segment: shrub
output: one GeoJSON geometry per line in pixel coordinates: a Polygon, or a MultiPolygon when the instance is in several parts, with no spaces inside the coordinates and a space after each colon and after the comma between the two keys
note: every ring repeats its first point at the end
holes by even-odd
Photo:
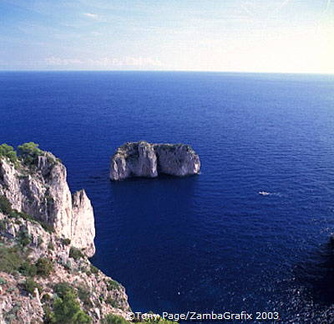
{"type": "Polygon", "coordinates": [[[18,239],[20,244],[24,247],[31,243],[31,237],[27,231],[26,230],[22,230],[19,235],[18,239]]]}
{"type": "Polygon", "coordinates": [[[41,237],[38,237],[37,241],[38,239],[37,246],[41,246],[39,245],[43,244],[44,241],[43,240],[41,237]]]}
{"type": "Polygon", "coordinates": [[[61,263],[66,270],[70,271],[72,268],[72,264],[70,260],[67,260],[66,263],[61,263]]]}
{"type": "Polygon", "coordinates": [[[66,239],[62,239],[62,243],[67,246],[71,244],[71,240],[68,238],[64,238],[66,239]]]}
{"type": "Polygon", "coordinates": [[[54,244],[50,241],[48,244],[48,249],[53,251],[54,249],[54,244]]]}
{"type": "Polygon", "coordinates": [[[4,220],[0,220],[0,231],[5,231],[7,227],[7,222],[4,220]]]}
{"type": "Polygon", "coordinates": [[[111,297],[109,295],[105,300],[105,302],[115,308],[117,308],[119,306],[117,301],[111,297]]]}
{"type": "Polygon", "coordinates": [[[8,247],[0,246],[0,261],[1,259],[0,266],[0,271],[3,271],[9,273],[13,273],[13,272],[18,270],[21,265],[22,261],[21,256],[19,252],[16,248],[12,247],[8,247]]]}
{"type": "Polygon", "coordinates": [[[33,142],[28,142],[18,146],[18,150],[19,156],[23,159],[24,163],[30,166],[36,163],[37,157],[43,153],[43,151],[38,148],[39,145],[33,142]]]}
{"type": "Polygon", "coordinates": [[[7,283],[8,282],[4,279],[0,277],[0,285],[3,285],[7,283]]]}
{"type": "Polygon", "coordinates": [[[84,256],[80,249],[74,248],[76,247],[72,247],[70,248],[69,257],[70,257],[76,260],[77,260],[84,257],[84,256]]]}
{"type": "Polygon", "coordinates": [[[29,293],[33,295],[36,287],[40,293],[42,291],[42,287],[31,278],[27,278],[23,285],[24,290],[25,290],[29,293]]]}
{"type": "Polygon", "coordinates": [[[11,203],[9,201],[5,196],[1,195],[0,196],[0,212],[2,212],[4,214],[9,215],[12,211],[11,203]]]}
{"type": "Polygon", "coordinates": [[[26,261],[24,261],[19,268],[19,272],[24,275],[26,276],[30,276],[32,277],[36,275],[37,273],[37,268],[35,264],[32,264],[26,261]]]}
{"type": "Polygon", "coordinates": [[[98,274],[99,270],[98,268],[93,265],[91,265],[90,268],[90,272],[94,274],[98,274]]]}
{"type": "Polygon", "coordinates": [[[73,287],[67,283],[66,282],[62,282],[60,283],[59,283],[54,286],[54,290],[56,294],[57,294],[59,298],[63,298],[64,297],[66,293],[70,292],[71,293],[75,293],[75,291],[73,287]]]}
{"type": "Polygon", "coordinates": [[[54,305],[54,323],[61,324],[86,324],[91,323],[91,318],[86,314],[83,311],[80,307],[80,305],[76,299],[75,293],[69,291],[64,294],[62,298],[56,298],[54,305]]]}
{"type": "Polygon", "coordinates": [[[90,307],[93,306],[91,301],[90,298],[90,291],[86,288],[84,288],[80,286],[77,289],[77,293],[79,298],[84,304],[85,305],[90,307]]]}
{"type": "Polygon", "coordinates": [[[119,289],[120,288],[120,284],[116,281],[111,279],[112,280],[109,280],[106,282],[107,288],[108,291],[116,289],[119,289]]]}
{"type": "Polygon", "coordinates": [[[50,233],[56,232],[55,231],[53,226],[46,223],[42,221],[38,221],[43,228],[45,230],[50,233]]]}
{"type": "Polygon", "coordinates": [[[43,276],[49,276],[50,274],[53,270],[53,266],[52,261],[46,258],[39,258],[36,264],[37,270],[37,274],[43,276]]]}
{"type": "Polygon", "coordinates": [[[51,307],[48,305],[44,305],[43,308],[44,312],[43,323],[46,324],[54,324],[55,322],[55,316],[53,312],[52,311],[51,307]]]}
{"type": "Polygon", "coordinates": [[[6,144],[2,144],[1,146],[0,144],[0,157],[7,157],[12,163],[16,164],[18,159],[17,160],[17,156],[16,152],[13,147],[6,144]]]}
{"type": "Polygon", "coordinates": [[[13,323],[17,318],[16,314],[12,313],[12,310],[11,310],[5,314],[4,318],[7,323],[13,323]]]}
{"type": "Polygon", "coordinates": [[[125,320],[123,317],[116,315],[112,314],[108,314],[102,319],[101,324],[129,324],[129,321],[125,320]]]}
{"type": "Polygon", "coordinates": [[[21,218],[25,220],[30,220],[28,221],[36,222],[34,218],[30,215],[24,212],[18,212],[17,210],[13,209],[12,210],[10,214],[10,217],[15,218],[21,218]]]}

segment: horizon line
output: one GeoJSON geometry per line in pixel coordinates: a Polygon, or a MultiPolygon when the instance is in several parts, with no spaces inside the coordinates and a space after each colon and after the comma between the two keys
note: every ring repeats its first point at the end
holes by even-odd
{"type": "Polygon", "coordinates": [[[31,69],[7,69],[9,70],[4,69],[0,69],[0,73],[7,72],[162,72],[193,73],[222,73],[245,74],[282,74],[305,75],[333,75],[334,77],[334,72],[296,72],[282,71],[284,72],[278,71],[224,71],[214,70],[216,71],[208,70],[137,70],[93,70],[95,69],[89,70],[78,69],[68,70],[62,70],[64,69],[57,70],[35,69],[37,70],[31,69]]]}

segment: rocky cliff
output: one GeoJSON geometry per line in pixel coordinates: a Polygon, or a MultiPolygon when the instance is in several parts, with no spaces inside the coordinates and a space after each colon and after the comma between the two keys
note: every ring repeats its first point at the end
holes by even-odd
{"type": "Polygon", "coordinates": [[[166,174],[176,176],[183,176],[197,174],[200,172],[200,161],[199,157],[189,145],[181,144],[151,144],[144,141],[127,143],[118,148],[113,156],[112,155],[110,166],[110,176],[111,180],[122,180],[131,177],[156,177],[160,174],[166,174]]]}
{"type": "Polygon", "coordinates": [[[88,323],[100,323],[102,318],[109,314],[114,314],[126,317],[130,309],[124,287],[94,267],[80,249],[74,248],[70,240],[61,238],[53,232],[45,230],[40,224],[26,215],[16,212],[12,212],[8,215],[0,212],[0,256],[1,260],[0,267],[0,324],[65,323],[81,324],[88,323]]]}
{"type": "Polygon", "coordinates": [[[84,250],[85,254],[90,257],[94,255],[95,251],[94,240],[95,234],[95,230],[93,209],[84,189],[72,195],[69,189],[66,178],[66,167],[52,154],[41,150],[32,146],[21,157],[11,161],[8,157],[4,156],[0,159],[0,195],[5,196],[9,201],[13,209],[30,215],[35,219],[40,221],[54,229],[55,233],[61,237],[70,239],[73,246],[84,250]]]}
{"type": "Polygon", "coordinates": [[[0,145],[0,324],[30,324],[45,323],[64,324],[111,323],[105,319],[109,316],[122,321],[118,316],[126,318],[130,311],[124,288],[91,264],[87,257],[93,255],[95,250],[93,239],[95,234],[93,209],[84,189],[71,195],[66,179],[66,168],[53,154],[39,150],[35,143],[28,143],[19,147],[19,157],[9,145],[0,145]]]}

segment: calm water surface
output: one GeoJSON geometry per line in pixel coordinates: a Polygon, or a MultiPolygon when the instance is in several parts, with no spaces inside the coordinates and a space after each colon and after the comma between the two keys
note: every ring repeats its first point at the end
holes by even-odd
{"type": "Polygon", "coordinates": [[[16,146],[22,142],[33,141],[40,143],[40,147],[57,154],[67,166],[71,190],[85,188],[95,208],[97,235],[96,240],[97,252],[92,261],[106,273],[122,283],[126,288],[133,311],[199,311],[279,311],[284,323],[334,322],[334,312],[329,308],[334,301],[334,255],[327,244],[330,233],[334,231],[334,76],[254,74],[142,72],[43,72],[9,73],[1,72],[0,77],[0,141],[16,146]],[[109,157],[117,147],[126,141],[190,143],[201,157],[202,173],[198,176],[185,178],[137,179],[112,184],[108,178],[109,157]],[[270,192],[267,196],[258,195],[260,191],[270,192]]]}

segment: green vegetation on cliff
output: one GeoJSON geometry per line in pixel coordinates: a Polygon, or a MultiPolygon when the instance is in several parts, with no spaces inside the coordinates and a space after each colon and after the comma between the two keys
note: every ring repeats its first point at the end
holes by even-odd
{"type": "Polygon", "coordinates": [[[73,287],[68,284],[66,282],[55,285],[54,290],[58,296],[54,302],[51,309],[46,314],[44,322],[52,324],[87,324],[92,322],[91,318],[82,310],[78,301],[77,300],[78,296],[76,291],[73,287]]]}
{"type": "Polygon", "coordinates": [[[29,259],[29,254],[28,250],[18,242],[10,246],[0,245],[0,271],[8,273],[13,273],[18,272],[24,276],[30,277],[39,276],[48,276],[53,270],[53,263],[49,259],[45,258],[39,258],[36,263],[32,263],[29,259]]]}
{"type": "Polygon", "coordinates": [[[11,146],[5,143],[0,146],[0,160],[2,157],[6,158],[17,167],[22,163],[24,165],[30,168],[36,164],[39,156],[47,156],[49,162],[61,162],[60,159],[50,157],[53,156],[44,151],[39,148],[39,144],[32,142],[28,142],[22,144],[17,147],[17,151],[11,146]]]}
{"type": "MultiPolygon", "coordinates": [[[[20,280],[17,284],[20,290],[31,296],[35,295],[36,288],[42,294],[43,288],[39,282],[44,282],[54,271],[55,262],[46,257],[41,257],[35,262],[31,262],[30,257],[30,241],[26,244],[21,244],[21,234],[26,232],[21,232],[18,239],[4,239],[2,235],[4,231],[5,227],[0,231],[0,237],[6,244],[0,242],[0,272],[11,274],[15,276],[20,275],[25,277],[25,281],[20,280]]],[[[68,283],[65,282],[56,284],[53,288],[57,298],[53,299],[44,298],[43,302],[44,306],[44,323],[55,324],[87,324],[92,323],[91,317],[86,314],[80,305],[79,300],[81,300],[87,304],[90,302],[89,298],[90,294],[85,291],[80,287],[76,288],[68,283]]],[[[6,284],[6,280],[0,277],[0,284],[6,284]]],[[[11,313],[11,318],[15,319],[16,315],[11,313]]]]}
{"type": "Polygon", "coordinates": [[[18,146],[18,154],[22,160],[23,160],[26,165],[31,165],[35,163],[39,155],[42,155],[43,151],[40,149],[39,148],[39,144],[37,144],[33,142],[28,142],[18,146]]]}
{"type": "Polygon", "coordinates": [[[1,195],[0,196],[0,212],[1,212],[7,215],[11,215],[9,214],[13,211],[11,205],[9,201],[5,196],[1,195]]]}
{"type": "Polygon", "coordinates": [[[17,154],[12,146],[6,144],[2,144],[1,146],[0,144],[0,157],[7,157],[13,164],[17,163],[17,154]]]}
{"type": "Polygon", "coordinates": [[[9,159],[12,163],[17,164],[19,158],[20,159],[29,166],[30,165],[35,162],[37,157],[42,154],[43,154],[43,150],[39,149],[39,145],[33,142],[29,142],[18,146],[18,154],[13,147],[5,143],[1,145],[0,146],[0,157],[5,157],[9,159]]]}
{"type": "Polygon", "coordinates": [[[22,252],[16,247],[10,247],[0,245],[0,261],[1,259],[0,266],[0,271],[11,273],[18,271],[22,263],[22,252]]]}

